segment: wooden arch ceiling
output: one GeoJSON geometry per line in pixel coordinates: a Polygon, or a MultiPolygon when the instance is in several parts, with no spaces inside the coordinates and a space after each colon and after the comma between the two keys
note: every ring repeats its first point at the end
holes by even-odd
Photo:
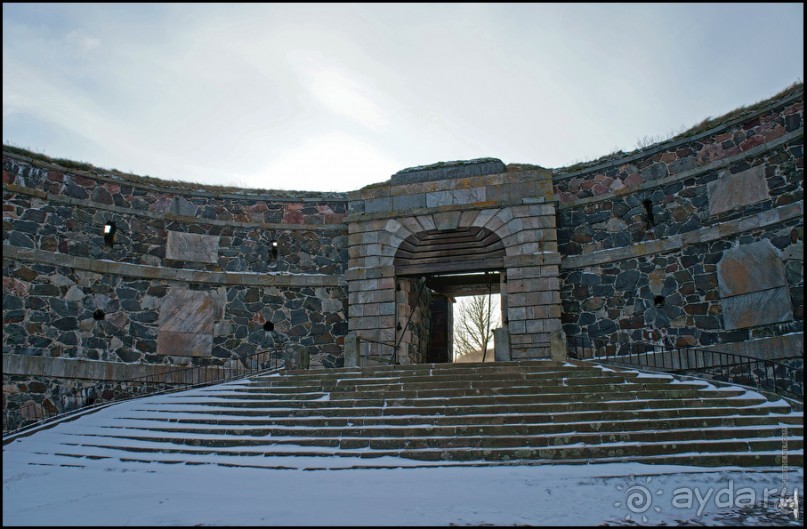
{"type": "Polygon", "coordinates": [[[394,259],[396,276],[418,276],[451,273],[467,273],[502,270],[505,247],[499,236],[486,228],[476,227],[470,227],[450,230],[430,230],[411,235],[399,246],[394,259]]]}

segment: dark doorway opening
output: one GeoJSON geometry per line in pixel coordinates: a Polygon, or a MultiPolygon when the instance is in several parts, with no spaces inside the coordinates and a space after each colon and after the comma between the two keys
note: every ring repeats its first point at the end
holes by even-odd
{"type": "Polygon", "coordinates": [[[426,363],[448,363],[452,361],[452,337],[453,331],[452,310],[453,300],[447,296],[437,293],[433,293],[430,305],[430,319],[431,317],[429,343],[426,358],[426,363]]]}

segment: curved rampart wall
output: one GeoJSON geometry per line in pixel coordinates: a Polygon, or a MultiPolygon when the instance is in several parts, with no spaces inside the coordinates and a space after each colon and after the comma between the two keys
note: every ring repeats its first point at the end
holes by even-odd
{"type": "MultiPolygon", "coordinates": [[[[235,363],[239,357],[291,341],[307,347],[314,366],[340,367],[349,314],[348,280],[364,279],[364,270],[349,270],[349,223],[356,232],[358,222],[348,217],[349,194],[337,193],[228,191],[71,168],[3,149],[3,348],[4,406],[33,400],[49,407],[48,400],[83,384],[141,376],[177,365],[235,363]],[[103,241],[105,223],[115,222],[116,234],[111,248],[103,241]]],[[[553,187],[506,197],[523,207],[545,200],[557,227],[561,321],[567,336],[607,337],[618,342],[648,341],[739,350],[744,353],[772,357],[803,356],[803,85],[740,114],[713,121],[713,127],[629,154],[550,172],[553,187]]],[[[536,254],[525,245],[518,262],[535,264],[536,254]]],[[[518,325],[521,308],[513,305],[510,326],[518,325]]],[[[540,297],[533,286],[518,294],[525,298],[540,297]]],[[[390,209],[378,198],[379,211],[361,211],[366,216],[390,209]]],[[[466,190],[440,199],[464,198],[466,190]]],[[[355,317],[362,301],[350,307],[355,317]]]]}
{"type": "Polygon", "coordinates": [[[169,182],[155,185],[82,170],[73,170],[10,152],[3,152],[3,308],[4,396],[18,403],[32,399],[49,407],[60,395],[92,382],[138,377],[179,365],[229,365],[240,357],[292,342],[307,346],[313,365],[335,366],[341,364],[341,345],[347,330],[347,295],[344,275],[347,259],[346,198],[338,193],[256,192],[225,193],[172,188],[169,182]],[[111,247],[104,242],[104,226],[111,221],[116,227],[111,247]],[[264,330],[268,321],[275,329],[264,330]]]}
{"type": "Polygon", "coordinates": [[[683,346],[704,346],[771,357],[803,356],[803,88],[796,90],[699,133],[657,145],[637,153],[580,168],[556,170],[553,178],[558,205],[558,246],[563,258],[561,269],[564,330],[566,334],[608,338],[620,342],[647,341],[683,346]],[[747,344],[766,337],[770,340],[747,344]]]}

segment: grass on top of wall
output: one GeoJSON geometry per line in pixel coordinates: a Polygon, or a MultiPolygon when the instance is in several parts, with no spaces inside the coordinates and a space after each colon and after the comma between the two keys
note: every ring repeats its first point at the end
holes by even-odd
{"type": "Polygon", "coordinates": [[[159,178],[138,175],[113,169],[101,168],[87,162],[82,162],[61,158],[57,158],[25,148],[10,144],[5,142],[2,151],[27,157],[37,161],[48,163],[66,170],[85,174],[90,177],[99,176],[108,178],[120,182],[127,182],[137,185],[148,185],[156,187],[221,194],[229,193],[238,194],[259,192],[258,193],[288,196],[294,196],[300,194],[321,194],[312,191],[272,190],[261,188],[249,188],[238,186],[228,186],[159,178]]]}
{"type": "Polygon", "coordinates": [[[782,99],[803,90],[803,81],[797,81],[773,96],[750,105],[744,105],[716,118],[708,117],[697,124],[687,129],[680,129],[676,131],[671,131],[668,135],[656,136],[646,136],[637,140],[637,148],[629,152],[617,150],[598,158],[555,169],[556,172],[569,173],[575,172],[585,168],[639,153],[639,152],[664,143],[671,143],[694,136],[746,114],[753,114],[776,100],[782,99]]]}

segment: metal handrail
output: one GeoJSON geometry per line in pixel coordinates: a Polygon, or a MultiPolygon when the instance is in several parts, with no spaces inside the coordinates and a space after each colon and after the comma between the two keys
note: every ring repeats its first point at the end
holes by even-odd
{"type": "Polygon", "coordinates": [[[42,403],[30,402],[16,408],[4,410],[3,417],[3,435],[11,434],[52,421],[58,420],[79,410],[114,402],[219,383],[273,369],[279,369],[285,366],[282,347],[278,346],[272,349],[261,351],[239,358],[240,362],[231,368],[218,365],[192,366],[118,381],[100,382],[67,395],[62,395],[51,408],[45,408],[42,403]]]}
{"type": "Polygon", "coordinates": [[[368,353],[366,358],[387,363],[394,364],[398,364],[397,353],[398,344],[370,339],[369,338],[359,337],[360,341],[369,343],[373,343],[392,348],[392,352],[388,358],[380,353],[375,355],[368,353]]]}
{"type": "Polygon", "coordinates": [[[793,367],[779,360],[768,360],[735,353],[691,347],[676,347],[638,342],[616,344],[604,339],[598,339],[585,336],[572,336],[567,338],[567,355],[571,358],[582,359],[595,359],[600,361],[639,367],[646,367],[668,372],[683,374],[702,373],[716,380],[726,381],[750,386],[803,400],[804,394],[803,382],[804,376],[803,368],[793,367]]]}

